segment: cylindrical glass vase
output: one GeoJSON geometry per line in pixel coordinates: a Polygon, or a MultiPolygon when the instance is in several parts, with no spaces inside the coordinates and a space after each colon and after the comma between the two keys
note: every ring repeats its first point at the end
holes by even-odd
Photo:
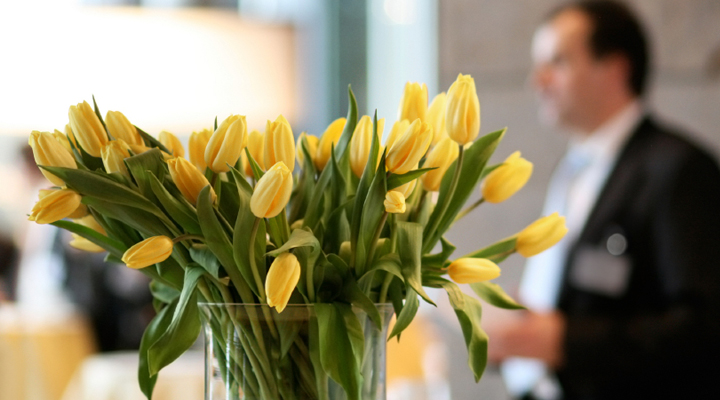
{"type": "Polygon", "coordinates": [[[391,304],[376,304],[378,313],[371,319],[365,311],[339,303],[316,305],[289,305],[280,313],[266,305],[254,304],[201,303],[205,338],[205,400],[385,400],[385,347],[388,327],[393,311],[391,304]]]}

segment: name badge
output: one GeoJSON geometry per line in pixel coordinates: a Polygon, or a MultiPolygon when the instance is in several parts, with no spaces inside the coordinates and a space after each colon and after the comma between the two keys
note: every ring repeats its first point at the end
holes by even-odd
{"type": "Polygon", "coordinates": [[[585,247],[578,249],[574,264],[569,273],[569,280],[571,284],[579,289],[612,297],[618,297],[625,293],[629,282],[632,266],[629,257],[623,254],[624,250],[619,252],[611,246],[609,239],[607,248],[601,247],[585,247]]]}

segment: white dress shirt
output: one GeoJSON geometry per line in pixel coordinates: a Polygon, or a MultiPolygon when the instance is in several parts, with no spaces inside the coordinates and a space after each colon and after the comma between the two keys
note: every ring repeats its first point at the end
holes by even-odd
{"type": "MultiPolygon", "coordinates": [[[[549,184],[543,215],[548,215],[555,212],[565,216],[568,233],[557,245],[528,260],[519,289],[519,300],[532,311],[541,312],[549,312],[555,309],[564,270],[565,259],[570,246],[579,236],[622,149],[644,115],[643,106],[636,100],[626,107],[588,136],[575,136],[570,140],[567,152],[558,165],[549,184]]],[[[506,360],[502,366],[502,372],[507,386],[510,393],[517,396],[531,391],[541,398],[553,398],[557,397],[559,387],[543,377],[548,377],[546,366],[539,360],[518,357],[506,360]]]]}

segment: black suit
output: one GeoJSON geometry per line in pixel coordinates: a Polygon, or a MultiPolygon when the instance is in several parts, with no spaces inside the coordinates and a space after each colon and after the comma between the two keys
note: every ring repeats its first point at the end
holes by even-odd
{"type": "Polygon", "coordinates": [[[568,318],[564,345],[565,363],[557,373],[567,399],[694,399],[717,398],[720,388],[716,382],[720,373],[720,171],[714,159],[704,151],[646,118],[632,135],[622,152],[588,219],[584,229],[569,251],[557,308],[568,318]],[[615,256],[619,264],[607,267],[615,287],[611,291],[593,288],[592,277],[604,276],[602,259],[613,265],[615,256]],[[610,255],[607,240],[612,237],[621,241],[610,246],[617,255],[610,255]],[[594,259],[595,272],[587,270],[588,259],[594,259]]]}

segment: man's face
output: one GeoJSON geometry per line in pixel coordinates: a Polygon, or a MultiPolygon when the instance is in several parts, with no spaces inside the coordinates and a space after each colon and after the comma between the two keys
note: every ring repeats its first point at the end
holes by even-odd
{"type": "Polygon", "coordinates": [[[562,12],[546,24],[539,28],[534,37],[532,46],[533,70],[533,82],[540,99],[540,115],[542,120],[551,124],[583,131],[594,123],[594,104],[602,94],[603,86],[606,82],[601,62],[595,59],[589,48],[589,38],[592,28],[590,19],[580,11],[570,9],[562,12]]]}

